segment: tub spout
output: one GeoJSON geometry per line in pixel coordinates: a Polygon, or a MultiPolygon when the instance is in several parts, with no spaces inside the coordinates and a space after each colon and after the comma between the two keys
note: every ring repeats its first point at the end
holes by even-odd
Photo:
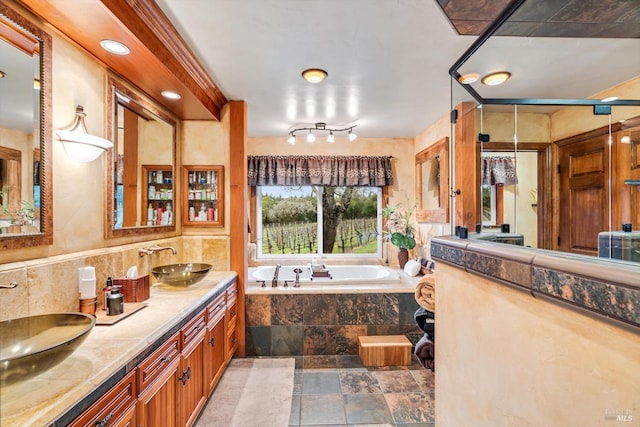
{"type": "Polygon", "coordinates": [[[272,279],[272,287],[277,287],[278,278],[280,267],[281,269],[281,264],[277,264],[275,270],[274,275],[272,279]]]}

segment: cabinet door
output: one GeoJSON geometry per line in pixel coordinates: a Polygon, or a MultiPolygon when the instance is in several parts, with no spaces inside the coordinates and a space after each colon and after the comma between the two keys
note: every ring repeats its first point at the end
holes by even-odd
{"type": "Polygon", "coordinates": [[[182,193],[183,207],[183,225],[188,226],[210,227],[215,226],[224,226],[224,166],[201,166],[185,165],[183,168],[183,183],[186,183],[187,189],[182,193]]]}
{"type": "Polygon", "coordinates": [[[98,400],[71,423],[69,427],[107,427],[129,425],[132,420],[135,426],[136,385],[135,376],[136,370],[129,373],[98,400]]]}
{"type": "Polygon", "coordinates": [[[179,418],[181,426],[191,426],[195,421],[199,412],[204,405],[206,401],[204,381],[205,377],[204,373],[206,322],[206,310],[203,310],[184,326],[181,331],[182,349],[178,390],[179,388],[178,397],[180,402],[179,409],[179,418]]]}
{"type": "Polygon", "coordinates": [[[144,427],[153,427],[157,426],[170,427],[178,426],[178,413],[177,408],[179,403],[177,394],[178,390],[181,372],[179,371],[180,365],[180,358],[176,358],[167,365],[160,375],[156,377],[154,382],[141,393],[138,398],[138,418],[139,426],[144,427]]]}
{"type": "Polygon", "coordinates": [[[206,402],[204,378],[204,355],[205,345],[204,334],[202,334],[200,339],[195,342],[187,351],[183,351],[181,362],[181,375],[179,379],[179,394],[180,426],[191,426],[195,421],[200,411],[206,402]]]}
{"type": "Polygon", "coordinates": [[[238,346],[237,331],[236,325],[237,323],[237,302],[236,298],[232,298],[227,304],[227,310],[225,323],[226,323],[226,342],[225,346],[226,357],[227,361],[232,358],[238,346]]]}
{"type": "Polygon", "coordinates": [[[205,348],[205,389],[207,396],[211,393],[215,387],[224,369],[226,360],[225,353],[225,314],[226,308],[224,294],[218,301],[217,305],[214,301],[212,309],[210,312],[210,320],[208,324],[205,348]]]}

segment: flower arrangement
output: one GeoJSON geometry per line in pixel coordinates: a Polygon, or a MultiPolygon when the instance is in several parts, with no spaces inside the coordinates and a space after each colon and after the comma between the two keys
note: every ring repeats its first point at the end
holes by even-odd
{"type": "Polygon", "coordinates": [[[415,208],[415,205],[408,209],[400,204],[396,204],[395,206],[388,206],[383,209],[382,213],[384,218],[386,219],[387,237],[391,243],[401,249],[413,249],[416,245],[415,234],[415,230],[411,223],[411,217],[415,208]]]}

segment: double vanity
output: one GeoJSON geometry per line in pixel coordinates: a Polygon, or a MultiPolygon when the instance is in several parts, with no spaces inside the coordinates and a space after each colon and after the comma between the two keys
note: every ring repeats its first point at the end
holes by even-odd
{"type": "Polygon", "coordinates": [[[56,366],[28,380],[3,386],[0,391],[0,417],[3,426],[49,426],[192,425],[237,348],[237,273],[229,271],[212,271],[202,281],[187,287],[170,286],[159,283],[152,285],[146,307],[112,325],[96,325],[82,344],[66,359],[56,366]]]}

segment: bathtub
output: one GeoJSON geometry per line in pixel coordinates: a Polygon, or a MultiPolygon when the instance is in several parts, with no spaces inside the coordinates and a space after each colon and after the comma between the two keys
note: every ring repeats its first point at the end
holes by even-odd
{"type": "MultiPolygon", "coordinates": [[[[347,289],[357,287],[383,287],[392,284],[397,285],[403,281],[398,270],[378,265],[326,265],[330,277],[312,277],[311,266],[307,265],[283,265],[279,271],[277,288],[289,289],[293,287],[296,275],[293,269],[300,268],[302,271],[299,276],[300,288],[292,289],[320,289],[318,287],[336,289],[340,288],[347,289]],[[284,281],[288,282],[285,288],[284,281]]],[[[263,280],[266,288],[272,288],[272,280],[276,266],[260,266],[258,267],[250,267],[248,271],[248,282],[250,288],[262,288],[263,280]]]]}

